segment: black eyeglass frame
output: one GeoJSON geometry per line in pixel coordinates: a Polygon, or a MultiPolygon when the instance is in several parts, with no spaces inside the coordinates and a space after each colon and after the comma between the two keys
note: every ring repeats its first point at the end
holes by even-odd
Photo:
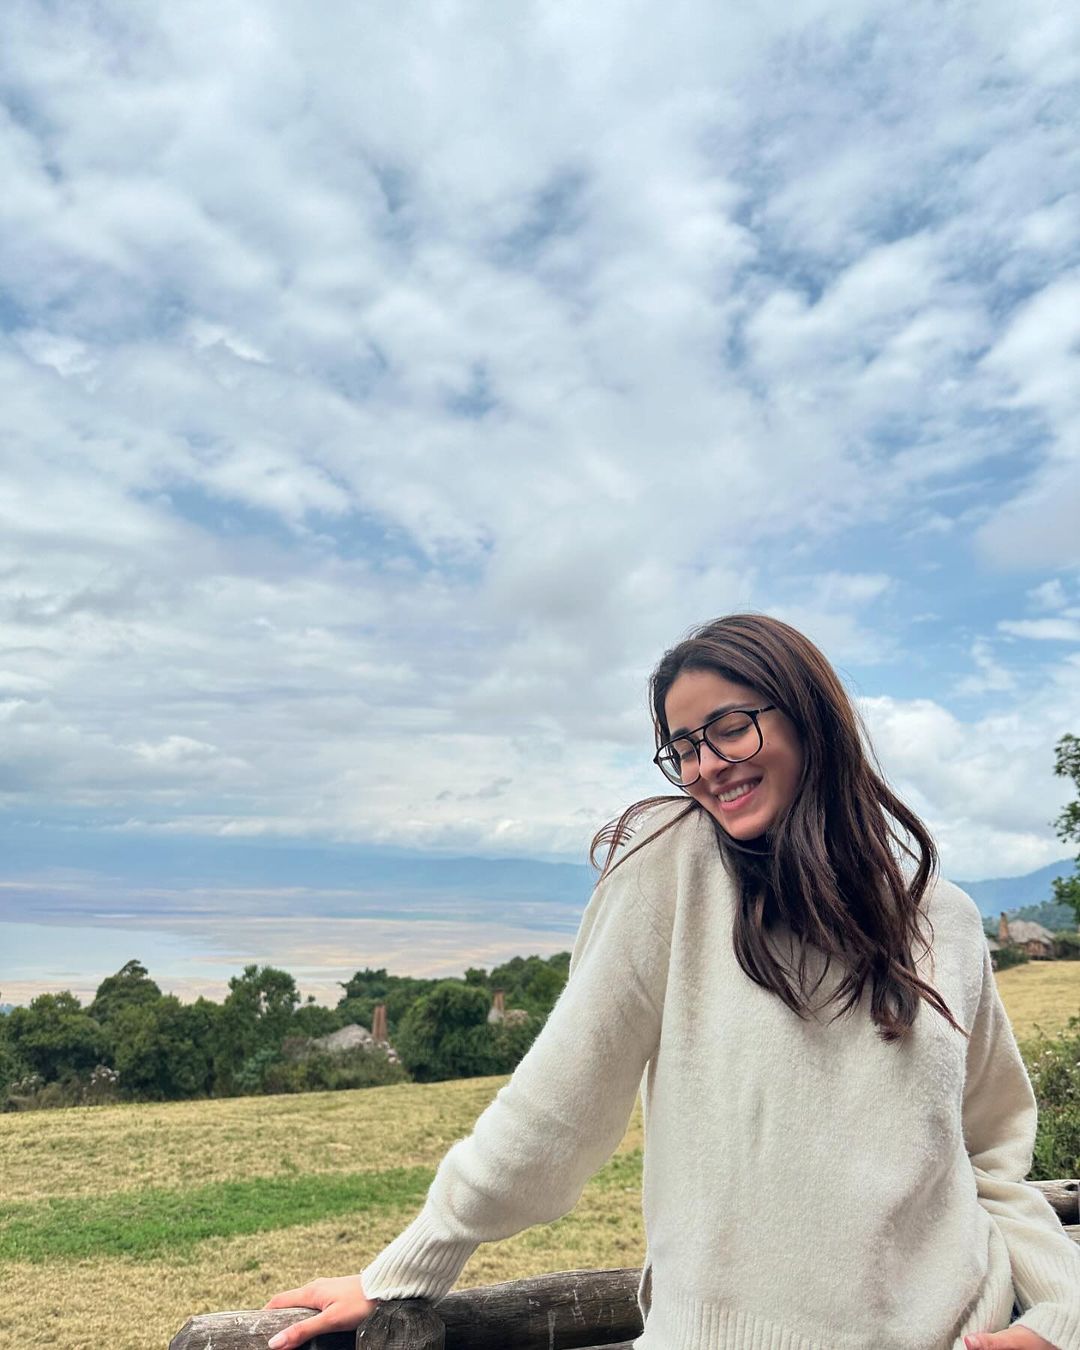
{"type": "Polygon", "coordinates": [[[730,708],[710,719],[699,727],[663,742],[657,749],[652,761],[662,773],[667,781],[684,790],[700,780],[700,749],[703,742],[708,745],[713,754],[729,763],[743,763],[757,755],[763,747],[763,735],[758,719],[759,714],[776,709],[777,705],[766,705],[759,708],[730,708]],[[737,712],[750,717],[758,736],[758,746],[751,754],[734,759],[717,748],[708,737],[708,727],[737,712]],[[675,781],[664,769],[660,761],[661,754],[678,740],[689,739],[694,747],[698,765],[698,775],[688,783],[675,781]],[[701,740],[694,742],[693,737],[700,732],[701,740]]]}

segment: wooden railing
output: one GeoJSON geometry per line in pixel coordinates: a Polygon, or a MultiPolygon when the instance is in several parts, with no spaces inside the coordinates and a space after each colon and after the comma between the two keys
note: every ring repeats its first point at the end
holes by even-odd
{"type": "MultiPolygon", "coordinates": [[[[636,1296],[641,1270],[632,1269],[571,1271],[453,1292],[433,1306],[423,1299],[381,1302],[357,1331],[320,1336],[307,1343],[310,1350],[377,1350],[500,1350],[542,1350],[627,1344],[643,1330],[636,1296]]],[[[207,1313],[191,1318],[170,1344],[170,1350],[264,1350],[270,1336],[312,1313],[307,1308],[207,1313]]]]}
{"type": "MultiPolygon", "coordinates": [[[[630,1268],[610,1270],[577,1270],[453,1292],[434,1306],[423,1299],[381,1302],[357,1330],[318,1336],[307,1343],[307,1350],[578,1350],[583,1347],[626,1350],[643,1329],[636,1295],[641,1271],[630,1268]]],[[[210,1313],[193,1316],[171,1341],[169,1350],[265,1350],[267,1340],[280,1330],[311,1315],[311,1309],[294,1308],[210,1313]]],[[[1028,1182],[1043,1192],[1069,1235],[1080,1244],[1080,1183],[1076,1180],[1028,1182]]]]}

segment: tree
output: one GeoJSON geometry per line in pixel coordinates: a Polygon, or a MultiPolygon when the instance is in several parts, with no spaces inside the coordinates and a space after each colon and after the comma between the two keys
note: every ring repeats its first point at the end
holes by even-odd
{"type": "Polygon", "coordinates": [[[504,989],[507,1007],[523,1009],[543,1021],[551,1010],[566,982],[569,964],[569,952],[560,952],[547,959],[534,955],[524,958],[517,956],[492,971],[488,981],[490,989],[504,989]]]}
{"type": "Polygon", "coordinates": [[[30,1070],[51,1081],[90,1070],[107,1056],[107,1042],[102,1028],[81,1006],[78,999],[68,991],[55,994],[45,993],[35,997],[27,1008],[16,1008],[9,1014],[8,1035],[16,1057],[30,1070]]]}
{"type": "Polygon", "coordinates": [[[149,976],[146,969],[137,959],[128,961],[116,974],[106,977],[99,986],[88,1012],[102,1027],[107,1027],[114,1017],[124,1008],[132,1006],[144,1006],[155,1002],[162,997],[161,989],[149,976]]]}
{"type": "MultiPolygon", "coordinates": [[[[293,976],[282,969],[251,964],[245,967],[243,974],[229,979],[229,992],[218,1016],[215,1031],[214,1069],[217,1084],[230,1091],[242,1065],[258,1057],[258,1063],[271,1063],[286,1036],[290,1033],[293,1016],[300,999],[293,976]]],[[[245,1086],[250,1086],[249,1071],[245,1078],[245,1086]]]]}
{"type": "Polygon", "coordinates": [[[110,1026],[114,1047],[115,1066],[120,1076],[120,1086],[127,1094],[150,1099],[174,1099],[207,1094],[211,1084],[211,1047],[213,1027],[220,1008],[204,998],[187,1006],[170,994],[148,1004],[131,1003],[117,1012],[110,1026]]]}
{"type": "Polygon", "coordinates": [[[343,1024],[340,1008],[331,1009],[316,1003],[313,995],[309,996],[305,1004],[295,1011],[290,1029],[290,1035],[315,1039],[331,1033],[341,1028],[343,1024]]]}
{"type": "MultiPolygon", "coordinates": [[[[1056,776],[1071,779],[1080,795],[1080,738],[1067,733],[1057,743],[1055,749],[1056,759],[1054,772],[1056,776]]],[[[1068,905],[1073,911],[1080,925],[1080,852],[1076,859],[1076,869],[1073,876],[1055,879],[1053,883],[1054,898],[1059,903],[1068,905]]],[[[1080,844],[1080,799],[1071,802],[1065,807],[1055,822],[1056,831],[1061,840],[1080,844]]]]}
{"type": "Polygon", "coordinates": [[[529,1048],[540,1027],[541,1019],[529,1017],[521,1021],[489,1023],[490,997],[486,989],[457,980],[446,980],[437,983],[433,991],[418,998],[406,1015],[394,1043],[403,1064],[418,1082],[432,1082],[446,1079],[494,1075],[510,1072],[529,1048]]]}
{"type": "Polygon", "coordinates": [[[486,1031],[490,1000],[486,991],[457,980],[445,980],[437,983],[430,993],[421,996],[407,1012],[395,1040],[395,1046],[403,1064],[418,1082],[433,1082],[451,1078],[476,1076],[484,1072],[477,1032],[486,1031]]]}
{"type": "Polygon", "coordinates": [[[386,1005],[388,1029],[391,1040],[408,1011],[420,996],[434,989],[438,980],[389,975],[385,968],[376,969],[366,968],[357,972],[341,986],[344,992],[337,1006],[342,1025],[359,1024],[370,1029],[374,1008],[379,1002],[386,1005]]]}
{"type": "Polygon", "coordinates": [[[19,1076],[19,1065],[9,1035],[9,1018],[5,1015],[0,1015],[0,1093],[6,1090],[7,1086],[19,1076]]]}

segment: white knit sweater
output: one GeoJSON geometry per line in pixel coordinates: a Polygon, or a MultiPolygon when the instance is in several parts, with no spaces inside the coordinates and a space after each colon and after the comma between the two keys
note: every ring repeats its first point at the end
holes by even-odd
{"type": "MultiPolygon", "coordinates": [[[[1041,1193],[1022,1182],[1030,1167],[1037,1113],[1031,1086],[995,985],[979,912],[969,896],[939,881],[927,902],[934,931],[933,958],[918,965],[971,1036],[967,1041],[923,1001],[908,1039],[885,1045],[869,1017],[869,986],[852,1012],[830,1023],[836,1003],[804,1021],[741,971],[732,948],[735,893],[709,817],[699,809],[635,853],[599,883],[585,911],[573,952],[569,981],[533,1046],[474,1127],[443,1159],[419,1217],[361,1273],[370,1298],[443,1297],[477,1245],[563,1216],[621,1140],[640,1084],[645,1108],[644,1214],[649,1253],[639,1293],[646,1325],[637,1350],[962,1350],[963,1334],[1008,1326],[1015,1294],[1024,1312],[1019,1321],[1062,1350],[1080,1350],[1080,1254],[1041,1193]]],[[[821,1009],[841,977],[834,964],[812,1000],[821,1009]]],[[[811,949],[810,985],[824,961],[811,949]]]]}

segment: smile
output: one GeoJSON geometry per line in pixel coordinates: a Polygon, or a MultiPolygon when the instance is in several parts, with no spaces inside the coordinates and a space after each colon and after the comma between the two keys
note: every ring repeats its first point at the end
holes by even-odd
{"type": "Polygon", "coordinates": [[[741,804],[756,788],[762,779],[758,778],[741,783],[730,788],[721,793],[714,794],[714,798],[722,808],[729,808],[737,804],[741,804]]]}

